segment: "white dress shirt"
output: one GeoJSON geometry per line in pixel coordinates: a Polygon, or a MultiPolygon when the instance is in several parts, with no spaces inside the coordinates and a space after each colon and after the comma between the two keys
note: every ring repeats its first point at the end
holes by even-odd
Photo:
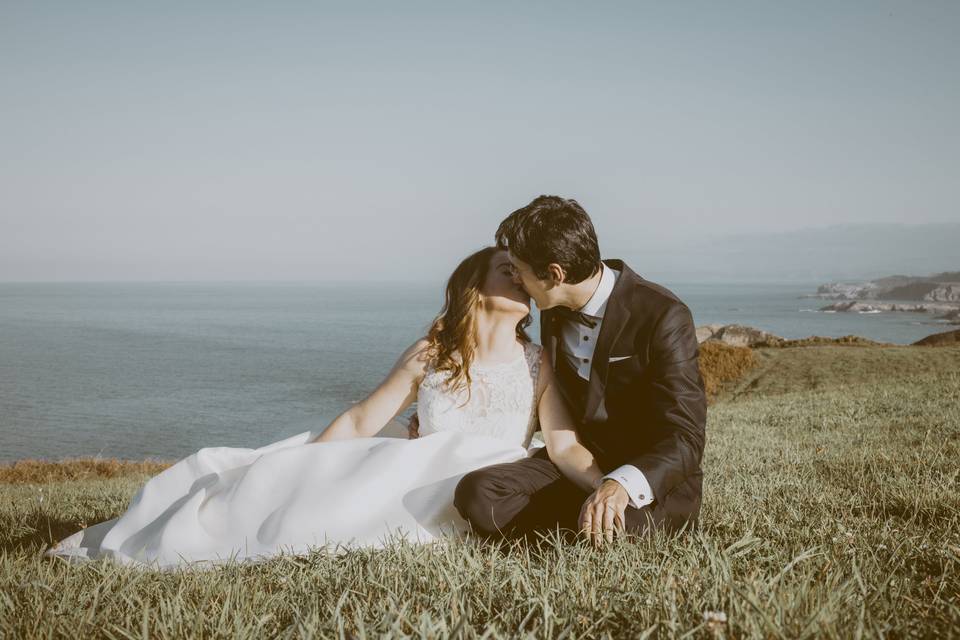
{"type": "MultiPolygon", "coordinates": [[[[608,300],[620,273],[603,263],[600,282],[592,297],[578,311],[596,320],[596,325],[592,328],[576,322],[564,322],[561,326],[560,352],[582,379],[589,380],[596,341],[599,335],[608,300]]],[[[645,475],[635,466],[626,464],[604,476],[604,479],[613,479],[627,490],[631,507],[640,508],[653,502],[654,496],[645,475]]]]}

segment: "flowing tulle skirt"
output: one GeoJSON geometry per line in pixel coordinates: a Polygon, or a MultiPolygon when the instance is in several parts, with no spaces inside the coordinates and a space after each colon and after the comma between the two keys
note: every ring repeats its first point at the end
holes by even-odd
{"type": "Polygon", "coordinates": [[[454,487],[465,473],[484,466],[517,460],[528,455],[525,449],[490,437],[441,432],[411,440],[381,437],[307,444],[314,434],[307,432],[255,449],[218,447],[201,449],[149,480],[133,499],[127,511],[118,518],[83,529],[52,547],[45,554],[73,559],[109,558],[124,564],[169,568],[195,562],[199,566],[234,560],[262,560],[281,553],[300,554],[322,546],[334,553],[354,547],[380,547],[400,537],[422,544],[465,532],[469,527],[453,506],[454,487]]]}

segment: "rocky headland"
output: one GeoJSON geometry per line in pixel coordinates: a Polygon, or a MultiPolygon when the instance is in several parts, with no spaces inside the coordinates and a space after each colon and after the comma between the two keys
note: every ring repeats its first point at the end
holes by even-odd
{"type": "Polygon", "coordinates": [[[729,346],[744,347],[752,347],[771,342],[782,341],[783,338],[756,328],[737,324],[709,324],[695,328],[699,344],[708,341],[720,342],[729,346]]]}
{"type": "Polygon", "coordinates": [[[960,322],[960,306],[947,303],[917,303],[913,304],[905,303],[881,302],[847,301],[839,301],[820,308],[821,311],[834,312],[876,313],[887,312],[897,312],[943,314],[936,319],[960,322]]]}
{"type": "Polygon", "coordinates": [[[938,317],[938,319],[945,320],[952,324],[960,324],[960,307],[948,312],[943,315],[938,317]]]}
{"type": "Polygon", "coordinates": [[[909,276],[897,275],[860,283],[838,282],[821,285],[812,297],[836,301],[819,309],[825,312],[880,313],[895,312],[938,314],[935,319],[954,324],[960,324],[960,272],[944,272],[927,276],[909,276]]]}
{"type": "Polygon", "coordinates": [[[820,285],[814,297],[835,300],[872,300],[960,303],[960,271],[955,272],[944,272],[927,276],[911,276],[897,275],[864,282],[837,282],[820,285]]]}

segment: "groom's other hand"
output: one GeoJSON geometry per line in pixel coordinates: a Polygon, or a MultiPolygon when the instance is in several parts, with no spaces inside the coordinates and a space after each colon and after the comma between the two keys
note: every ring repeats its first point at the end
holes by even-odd
{"type": "Polygon", "coordinates": [[[414,413],[411,417],[409,421],[407,426],[408,430],[408,439],[414,439],[419,438],[419,421],[418,414],[414,413]]]}
{"type": "Polygon", "coordinates": [[[625,510],[629,503],[629,496],[621,484],[615,480],[606,479],[601,484],[585,501],[580,511],[579,522],[580,529],[596,547],[602,546],[604,542],[612,542],[615,534],[625,529],[625,510]]]}

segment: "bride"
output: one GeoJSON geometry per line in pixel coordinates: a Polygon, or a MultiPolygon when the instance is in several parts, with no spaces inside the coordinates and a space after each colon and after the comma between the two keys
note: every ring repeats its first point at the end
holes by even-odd
{"type": "Polygon", "coordinates": [[[542,348],[529,340],[523,328],[529,324],[530,296],[517,284],[506,252],[489,246],[465,258],[447,281],[445,304],[426,335],[406,350],[386,378],[369,396],[340,415],[322,433],[307,432],[255,449],[215,447],[201,449],[146,482],[120,517],[83,529],[50,548],[45,554],[69,558],[108,558],[121,563],[166,568],[190,563],[213,564],[230,560],[259,560],[282,553],[304,553],[320,546],[334,552],[355,546],[382,547],[398,536],[421,544],[466,532],[470,527],[452,505],[458,479],[474,469],[524,458],[538,422],[550,457],[570,480],[590,492],[600,483],[602,474],[591,453],[581,445],[542,348]],[[416,400],[420,437],[409,439],[374,436],[416,400]]]}

